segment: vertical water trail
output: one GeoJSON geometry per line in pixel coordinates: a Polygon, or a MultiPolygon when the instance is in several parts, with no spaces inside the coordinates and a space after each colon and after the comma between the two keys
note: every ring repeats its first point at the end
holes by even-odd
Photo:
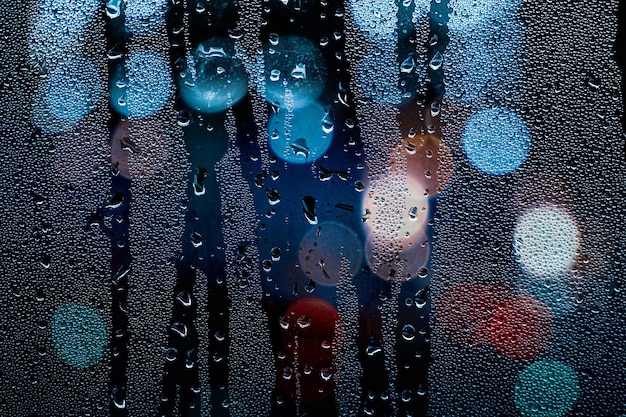
{"type": "MultiPolygon", "coordinates": [[[[393,105],[399,102],[397,59],[397,50],[393,32],[397,25],[397,11],[395,2],[378,3],[375,11],[358,8],[362,3],[353,1],[346,4],[346,45],[345,50],[346,58],[350,65],[351,80],[350,87],[352,93],[359,127],[363,141],[367,173],[366,184],[387,175],[388,160],[390,152],[396,142],[402,138],[397,119],[399,110],[393,105]]],[[[394,355],[395,339],[395,324],[398,304],[392,300],[381,305],[381,328],[370,329],[369,343],[364,356],[364,374],[380,375],[378,356],[381,351],[376,345],[384,344],[384,362],[386,386],[378,381],[363,381],[362,388],[369,387],[368,392],[362,392],[363,406],[367,413],[377,413],[390,407],[389,388],[395,381],[396,367],[394,355]],[[378,341],[376,336],[380,331],[382,340],[378,341]]],[[[401,180],[403,175],[400,169],[396,180],[401,180]]],[[[358,279],[362,286],[368,277],[358,279]]],[[[367,215],[361,205],[361,213],[367,215]]]]}
{"type": "Polygon", "coordinates": [[[126,405],[126,390],[128,362],[128,315],[126,309],[129,287],[128,282],[131,277],[131,259],[129,240],[129,224],[128,220],[131,202],[131,180],[117,175],[112,177],[111,198],[105,206],[104,215],[115,217],[116,221],[112,222],[111,235],[111,261],[112,281],[111,285],[112,295],[111,305],[112,313],[111,352],[111,370],[110,374],[111,394],[111,400],[109,412],[113,416],[128,416],[126,405]]]}
{"type": "MultiPolygon", "coordinates": [[[[228,134],[228,148],[224,156],[217,164],[217,179],[220,185],[221,213],[223,220],[226,257],[226,281],[229,297],[232,301],[230,305],[230,322],[229,331],[230,337],[229,360],[229,405],[232,415],[268,415],[270,408],[270,393],[272,389],[274,377],[273,355],[269,338],[269,326],[266,313],[263,309],[262,303],[263,293],[259,268],[260,260],[256,238],[256,231],[259,219],[249,187],[250,173],[250,151],[241,146],[246,136],[245,128],[251,127],[236,121],[233,110],[228,109],[226,120],[226,130],[228,134]]],[[[245,100],[240,104],[249,108],[249,103],[245,100]]]]}
{"type": "Polygon", "coordinates": [[[422,256],[420,265],[412,265],[409,279],[395,284],[400,288],[392,289],[392,299],[398,304],[398,314],[394,329],[396,336],[397,383],[393,388],[398,395],[397,408],[397,416],[425,416],[428,408],[428,398],[425,394],[428,374],[430,333],[428,328],[430,307],[428,293],[430,274],[423,273],[430,268],[430,244],[432,234],[429,226],[434,208],[433,198],[427,197],[434,194],[435,190],[429,189],[431,175],[438,177],[436,173],[427,174],[431,168],[427,164],[428,156],[424,150],[432,140],[430,122],[428,61],[429,35],[430,28],[428,15],[430,4],[429,0],[398,1],[398,23],[397,30],[398,66],[400,73],[401,102],[399,108],[398,120],[403,139],[396,154],[399,159],[407,163],[403,168],[407,173],[407,180],[415,186],[414,180],[420,185],[417,189],[409,187],[409,192],[417,194],[424,193],[420,198],[420,204],[425,211],[425,217],[418,233],[423,235],[412,245],[424,245],[426,254],[422,256]]]}
{"type": "Polygon", "coordinates": [[[449,12],[450,12],[448,4],[450,0],[431,0],[430,9],[430,29],[428,59],[428,74],[430,81],[428,87],[433,100],[441,100],[444,96],[445,92],[444,75],[444,57],[449,40],[448,30],[449,12]]]}
{"type": "MultiPolygon", "coordinates": [[[[167,329],[167,341],[165,346],[162,382],[162,400],[157,408],[160,416],[168,416],[178,412],[184,415],[199,415],[203,411],[198,400],[201,389],[198,364],[199,346],[198,314],[200,302],[196,294],[197,259],[204,239],[194,217],[199,203],[194,194],[192,173],[187,173],[188,182],[185,187],[186,194],[185,207],[185,228],[181,238],[181,252],[175,260],[176,279],[169,303],[172,307],[167,329]]],[[[189,3],[185,0],[170,2],[166,19],[170,50],[170,64],[172,64],[175,82],[179,75],[177,71],[181,62],[187,60],[189,44],[189,3]]],[[[181,108],[178,101],[176,107],[181,108]]],[[[194,152],[187,147],[189,153],[194,152]]]]}
{"type": "MultiPolygon", "coordinates": [[[[210,321],[210,301],[207,296],[204,300],[199,300],[197,315],[198,329],[198,350],[197,354],[199,386],[200,390],[199,399],[195,402],[198,409],[197,415],[201,417],[207,417],[212,416],[213,404],[212,399],[211,378],[211,370],[213,358],[211,354],[210,345],[215,342],[211,340],[212,336],[210,327],[206,324],[210,321]]],[[[196,276],[196,288],[201,289],[209,289],[209,278],[201,271],[197,271],[196,276]]],[[[218,333],[217,338],[221,337],[218,333]]]]}
{"type": "Polygon", "coordinates": [[[390,292],[386,300],[383,300],[381,307],[381,319],[383,346],[385,354],[385,364],[388,374],[388,386],[386,395],[388,395],[392,411],[395,415],[397,412],[397,406],[396,402],[397,398],[396,386],[398,370],[397,353],[398,320],[399,304],[398,300],[401,288],[401,282],[390,281],[390,292]]]}
{"type": "MultiPolygon", "coordinates": [[[[288,29],[296,18],[309,17],[304,23],[308,29],[315,18],[308,5],[301,11],[296,3],[269,4],[258,1],[241,2],[240,14],[243,37],[238,42],[241,53],[248,54],[247,65],[251,78],[250,100],[256,124],[250,141],[258,140],[256,145],[260,154],[260,169],[255,172],[244,167],[244,176],[253,188],[258,210],[268,205],[268,198],[263,189],[276,181],[276,185],[282,187],[281,192],[297,193],[309,186],[311,178],[299,185],[296,178],[303,170],[292,176],[288,170],[299,170],[302,166],[292,165],[282,161],[271,168],[275,169],[270,173],[270,160],[268,146],[268,112],[272,111],[272,117],[285,117],[280,126],[288,140],[291,132],[291,122],[294,118],[293,100],[304,98],[292,96],[291,91],[286,91],[280,105],[271,109],[266,99],[269,90],[277,91],[277,83],[266,85],[267,72],[277,67],[266,67],[265,59],[272,56],[268,51],[269,42],[280,47],[286,43],[290,48],[309,47],[290,40],[286,33],[293,33],[288,29]]],[[[292,208],[283,202],[275,208],[282,214],[271,222],[274,226],[263,227],[264,232],[259,232],[259,247],[264,249],[262,256],[268,256],[271,246],[266,242],[269,238],[273,246],[282,248],[283,254],[278,268],[284,268],[285,263],[294,261],[291,257],[295,251],[291,248],[294,231],[298,230],[298,218],[292,216],[292,208]],[[288,222],[275,224],[283,216],[288,222]]],[[[278,384],[274,390],[276,368],[264,370],[270,378],[271,384],[268,391],[273,393],[274,401],[271,405],[271,415],[281,415],[276,413],[305,413],[308,405],[300,404],[299,399],[292,399],[278,384]]],[[[286,301],[282,300],[271,300],[268,291],[266,300],[268,321],[267,326],[268,336],[264,339],[268,341],[271,332],[275,349],[278,342],[277,322],[278,311],[286,301]]],[[[283,283],[295,280],[296,276],[289,276],[295,272],[285,271],[285,275],[276,272],[275,292],[283,283]]],[[[284,78],[287,82],[292,79],[289,74],[295,65],[303,61],[294,61],[289,68],[283,61],[275,65],[283,65],[284,78]]],[[[287,158],[292,149],[288,146],[280,151],[273,150],[279,158],[287,158]]],[[[242,150],[250,145],[243,146],[245,138],[240,127],[239,132],[242,150]]],[[[313,36],[314,30],[305,29],[302,33],[306,36],[313,36]]],[[[315,71],[315,66],[307,65],[306,71],[315,71]]],[[[297,284],[292,292],[292,297],[298,294],[297,284]]],[[[288,49],[290,59],[294,59],[292,51],[288,49]]],[[[267,212],[274,212],[274,207],[269,207],[267,212]]],[[[296,196],[287,196],[288,201],[296,196]]],[[[315,65],[324,66],[316,61],[315,65]]],[[[259,268],[259,259],[255,263],[259,268]]],[[[242,162],[248,158],[241,157],[242,162]]]]}
{"type": "MultiPolygon", "coordinates": [[[[444,99],[445,89],[444,76],[446,49],[448,45],[449,38],[447,25],[449,12],[448,0],[430,0],[429,23],[430,29],[428,37],[427,66],[428,80],[425,101],[426,105],[424,118],[426,131],[433,133],[436,137],[443,138],[440,120],[442,103],[444,99]]],[[[426,371],[422,382],[418,388],[418,393],[426,407],[419,409],[419,415],[425,416],[431,412],[431,402],[430,365],[432,361],[431,352],[431,340],[433,316],[433,311],[431,307],[431,299],[428,295],[429,290],[433,285],[432,281],[438,279],[437,266],[440,259],[436,250],[436,237],[432,236],[433,259],[430,263],[431,272],[426,279],[425,286],[420,292],[426,296],[420,297],[425,304],[422,309],[428,313],[429,322],[426,326],[423,347],[416,362],[417,366],[426,371]]],[[[433,197],[431,204],[434,214],[437,210],[437,198],[433,197]]],[[[442,163],[440,159],[438,162],[437,175],[440,179],[442,163]]],[[[441,143],[438,149],[442,149],[441,143]]],[[[439,159],[442,154],[438,153],[439,159]]]]}
{"type": "Polygon", "coordinates": [[[264,57],[262,52],[261,29],[265,23],[265,19],[261,0],[240,0],[238,11],[238,31],[242,31],[242,35],[235,38],[237,53],[244,64],[249,75],[249,94],[253,116],[255,122],[257,142],[261,164],[261,172],[269,172],[269,153],[266,139],[268,118],[267,106],[263,96],[265,92],[265,68],[264,57]]]}
{"type": "Polygon", "coordinates": [[[119,116],[112,139],[112,158],[118,161],[119,176],[131,179],[133,190],[141,191],[132,195],[132,209],[128,216],[129,229],[128,238],[130,247],[139,249],[133,252],[132,265],[132,279],[128,283],[128,294],[125,307],[128,313],[127,333],[129,337],[125,397],[128,416],[154,414],[162,402],[163,363],[168,356],[167,341],[171,305],[174,298],[172,291],[176,274],[172,254],[180,251],[180,203],[183,199],[184,187],[180,178],[186,168],[180,130],[176,123],[176,115],[172,110],[172,78],[168,62],[169,58],[166,17],[167,3],[161,0],[154,3],[111,1],[106,6],[110,21],[115,23],[116,38],[111,40],[109,56],[112,61],[110,70],[109,101],[111,107],[119,116]]]}
{"type": "MultiPolygon", "coordinates": [[[[186,224],[188,231],[183,238],[183,255],[179,261],[179,272],[184,269],[200,281],[195,285],[199,306],[196,319],[198,336],[197,355],[200,364],[198,384],[191,387],[196,394],[192,401],[195,414],[203,415],[227,416],[233,413],[240,415],[258,408],[263,415],[270,407],[258,398],[260,380],[271,385],[272,371],[268,337],[264,333],[268,328],[261,305],[262,290],[258,273],[254,268],[259,264],[255,236],[257,220],[247,181],[252,182],[259,168],[246,166],[243,173],[240,157],[246,160],[259,160],[268,165],[267,151],[259,150],[247,119],[260,110],[250,108],[250,99],[244,98],[242,104],[224,103],[229,109],[226,116],[221,108],[209,109],[208,114],[192,114],[185,129],[185,141],[193,169],[189,179],[186,224]],[[232,105],[241,106],[234,115],[232,105]]],[[[172,43],[178,50],[172,61],[174,68],[192,82],[205,83],[194,88],[224,88],[195,78],[196,65],[208,64],[207,52],[211,49],[211,42],[221,42],[228,52],[228,37],[236,43],[234,56],[250,68],[250,57],[246,54],[255,50],[240,40],[243,35],[235,23],[237,11],[234,4],[222,2],[197,3],[195,7],[187,7],[187,2],[178,2],[171,7],[170,34],[172,43]],[[190,53],[185,53],[181,45],[189,45],[190,53]],[[195,56],[195,47],[205,51],[195,56]]],[[[192,111],[189,102],[191,96],[184,97],[185,103],[180,103],[179,117],[192,111]]],[[[206,111],[205,104],[198,103],[200,111],[206,111]]],[[[190,329],[193,322],[185,322],[186,328],[190,329]]],[[[186,82],[179,85],[179,89],[186,88],[186,82]]],[[[184,94],[193,94],[187,88],[184,94]]],[[[184,291],[192,296],[190,289],[184,291]]]]}
{"type": "Polygon", "coordinates": [[[182,99],[183,75],[192,85],[196,78],[196,47],[204,41],[211,21],[211,11],[202,1],[195,4],[183,0],[170,3],[167,20],[170,49],[170,63],[173,70],[176,94],[177,124],[181,127],[182,135],[179,146],[185,146],[187,163],[191,169],[186,172],[185,197],[182,207],[185,212],[184,227],[180,236],[181,251],[175,260],[176,280],[170,300],[172,311],[169,323],[162,388],[164,401],[159,405],[159,412],[163,415],[181,414],[191,416],[227,416],[227,386],[228,300],[224,278],[224,260],[222,227],[220,215],[219,186],[216,180],[214,165],[221,155],[221,147],[225,139],[220,128],[221,116],[205,117],[192,111],[182,99]]]}
{"type": "Polygon", "coordinates": [[[275,378],[274,354],[270,340],[270,324],[268,314],[263,307],[264,297],[259,269],[261,261],[257,242],[248,241],[247,246],[233,246],[245,236],[256,236],[259,221],[254,199],[252,187],[258,187],[257,180],[267,176],[270,169],[270,158],[267,140],[268,106],[263,96],[265,92],[265,64],[262,49],[261,30],[266,23],[261,0],[243,0],[238,2],[238,25],[233,31],[237,56],[243,61],[249,77],[248,96],[237,109],[236,120],[232,119],[233,115],[229,113],[227,121],[229,134],[229,154],[240,154],[233,163],[231,175],[240,176],[246,186],[237,192],[245,192],[247,207],[240,207],[241,199],[235,190],[224,190],[223,195],[224,202],[237,199],[236,205],[250,222],[241,229],[248,233],[237,235],[234,228],[229,234],[231,238],[229,250],[233,264],[233,272],[228,279],[230,287],[237,293],[243,295],[243,301],[234,306],[233,336],[231,353],[234,357],[230,383],[237,391],[233,406],[240,413],[251,410],[260,415],[270,415],[271,399],[275,378]],[[243,160],[240,156],[245,149],[248,160],[252,153],[257,161],[256,166],[242,166],[243,160]],[[249,271],[245,286],[238,284],[237,274],[245,273],[246,265],[249,271]],[[257,337],[259,342],[253,351],[259,348],[259,354],[255,356],[248,351],[257,337]],[[249,334],[250,325],[254,327],[254,332],[249,334]]]}
{"type": "Polygon", "coordinates": [[[359,319],[359,301],[357,291],[352,278],[352,269],[349,260],[343,255],[339,282],[336,287],[337,297],[337,309],[343,322],[344,335],[343,344],[337,355],[337,360],[339,375],[336,390],[337,402],[341,416],[356,416],[359,412],[361,389],[360,383],[362,376],[362,371],[358,353],[359,319]]]}
{"type": "MultiPolygon", "coordinates": [[[[362,221],[359,210],[360,190],[357,185],[363,184],[365,161],[367,157],[364,153],[364,144],[359,130],[354,121],[359,117],[356,102],[350,90],[353,79],[350,69],[353,65],[353,49],[347,39],[350,22],[346,22],[346,10],[350,5],[349,1],[340,0],[330,3],[328,8],[335,11],[329,31],[333,31],[333,37],[336,42],[334,61],[331,57],[329,74],[335,73],[329,82],[334,98],[331,108],[335,118],[335,142],[343,141],[345,153],[342,168],[348,172],[355,187],[350,190],[350,194],[341,195],[340,199],[355,206],[354,214],[344,220],[346,225],[350,227],[358,242],[360,259],[356,259],[352,248],[340,247],[341,260],[339,278],[335,288],[337,310],[343,323],[343,344],[336,355],[337,371],[335,394],[338,416],[356,416],[363,412],[363,400],[367,395],[364,382],[365,350],[364,334],[369,325],[361,325],[362,305],[371,305],[371,300],[366,296],[369,276],[358,271],[364,268],[362,247],[364,239],[360,229],[362,221]]],[[[333,166],[330,161],[318,160],[313,163],[319,171],[319,178],[322,179],[322,170],[333,166]]],[[[338,146],[334,152],[340,152],[338,146]]]]}
{"type": "MultiPolygon", "coordinates": [[[[119,168],[112,161],[110,199],[91,221],[100,223],[101,227],[105,228],[104,221],[104,216],[116,218],[111,224],[110,236],[111,242],[111,310],[112,326],[110,338],[110,362],[109,385],[110,393],[109,412],[112,417],[128,417],[126,401],[128,358],[128,345],[129,339],[127,306],[129,283],[131,276],[131,259],[129,240],[129,216],[131,201],[131,187],[132,181],[120,174],[119,168]]],[[[114,82],[116,68],[126,47],[125,10],[121,3],[110,2],[105,5],[107,16],[107,24],[106,28],[108,57],[115,57],[109,60],[109,82],[114,82]],[[116,5],[115,9],[111,8],[116,5]]],[[[109,106],[111,116],[109,121],[110,131],[110,143],[116,140],[116,132],[121,121],[121,117],[109,106]]]]}

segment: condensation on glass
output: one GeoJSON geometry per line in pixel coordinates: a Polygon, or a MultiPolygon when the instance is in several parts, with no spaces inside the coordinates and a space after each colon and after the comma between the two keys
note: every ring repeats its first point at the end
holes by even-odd
{"type": "Polygon", "coordinates": [[[618,3],[442,0],[316,0],[132,0],[11,2],[0,11],[3,46],[1,54],[2,207],[0,413],[4,416],[494,416],[626,416],[624,354],[624,154],[622,74],[613,52],[619,47],[618,3]]]}

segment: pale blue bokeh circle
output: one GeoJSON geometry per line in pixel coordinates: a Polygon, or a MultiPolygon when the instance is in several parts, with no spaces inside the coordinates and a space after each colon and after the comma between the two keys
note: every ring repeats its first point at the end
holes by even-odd
{"type": "Polygon", "coordinates": [[[196,111],[204,113],[222,112],[242,99],[248,92],[248,75],[241,59],[235,55],[234,40],[220,38],[214,38],[200,43],[195,52],[189,56],[185,65],[178,77],[178,84],[181,97],[188,106],[196,111]]]}
{"type": "Polygon", "coordinates": [[[328,149],[332,141],[334,128],[330,116],[320,104],[313,102],[301,108],[295,109],[290,113],[283,110],[271,115],[268,122],[269,147],[275,155],[286,162],[299,164],[310,163],[322,156],[328,149]]]}
{"type": "Polygon", "coordinates": [[[60,63],[51,73],[48,81],[46,95],[46,106],[54,117],[73,123],[77,122],[94,109],[102,93],[101,77],[95,65],[84,56],[76,55],[60,63]]]}
{"type": "Polygon", "coordinates": [[[464,153],[475,168],[490,175],[502,175],[511,173],[520,167],[527,158],[531,144],[531,139],[529,131],[524,121],[514,112],[505,108],[490,108],[481,110],[473,114],[466,123],[462,139],[464,153]]]}
{"type": "Polygon", "coordinates": [[[173,89],[169,66],[164,57],[153,52],[143,51],[130,54],[122,66],[118,67],[110,83],[110,102],[114,109],[122,115],[139,118],[149,116],[157,112],[166,104],[170,97],[173,89]]]}

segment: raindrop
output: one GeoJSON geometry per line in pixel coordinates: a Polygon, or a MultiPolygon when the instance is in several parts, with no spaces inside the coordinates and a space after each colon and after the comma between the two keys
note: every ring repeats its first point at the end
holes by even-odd
{"type": "Polygon", "coordinates": [[[440,69],[443,62],[443,57],[441,53],[437,51],[435,55],[434,55],[429,63],[429,67],[433,70],[436,71],[440,69]]]}
{"type": "Polygon", "coordinates": [[[402,335],[403,339],[407,341],[411,341],[415,339],[416,334],[416,330],[414,326],[410,324],[407,324],[403,326],[402,331],[402,335]]]}

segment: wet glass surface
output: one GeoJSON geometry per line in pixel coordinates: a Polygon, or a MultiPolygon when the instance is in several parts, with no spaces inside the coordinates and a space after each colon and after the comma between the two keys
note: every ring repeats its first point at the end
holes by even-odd
{"type": "Polygon", "coordinates": [[[434,0],[242,0],[10,1],[0,11],[2,41],[0,71],[2,233],[0,335],[0,416],[274,416],[532,416],[626,416],[624,260],[626,167],[624,161],[624,6],[616,2],[574,2],[434,0]]]}

